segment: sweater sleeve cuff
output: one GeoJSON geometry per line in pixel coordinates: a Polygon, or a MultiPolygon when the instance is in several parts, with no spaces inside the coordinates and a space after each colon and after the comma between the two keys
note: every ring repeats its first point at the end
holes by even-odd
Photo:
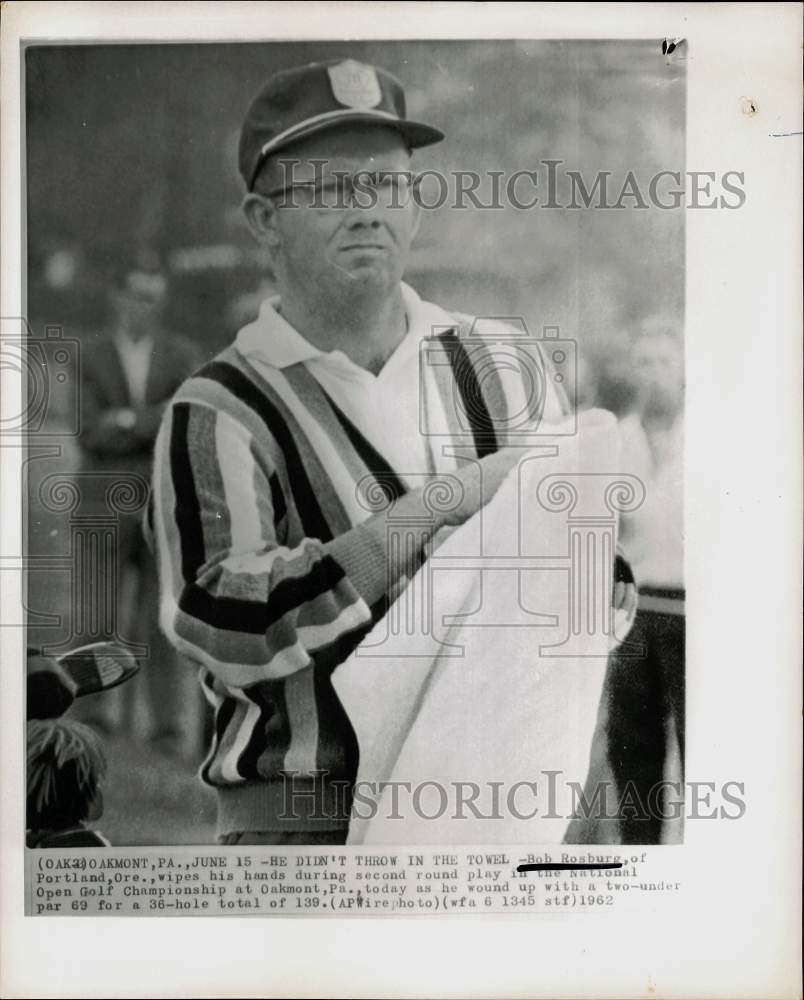
{"type": "Polygon", "coordinates": [[[348,531],[325,545],[328,552],[340,565],[357,591],[369,606],[381,599],[394,581],[389,580],[389,565],[385,541],[386,526],[384,520],[373,519],[348,531]]]}

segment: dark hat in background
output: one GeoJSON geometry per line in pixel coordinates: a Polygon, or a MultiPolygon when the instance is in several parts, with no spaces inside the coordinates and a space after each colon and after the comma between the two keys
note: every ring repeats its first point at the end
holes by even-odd
{"type": "Polygon", "coordinates": [[[113,641],[103,641],[79,647],[57,657],[45,656],[40,649],[27,647],[27,719],[58,718],[69,708],[75,698],[108,690],[128,680],[139,671],[139,663],[130,650],[113,641]]]}
{"type": "Polygon", "coordinates": [[[316,63],[279,72],[269,79],[250,105],[241,132],[239,150],[239,168],[248,189],[252,189],[258,173],[266,157],[307,136],[345,124],[359,122],[392,128],[401,134],[412,149],[440,142],[445,134],[432,126],[407,119],[404,89],[399,81],[384,69],[351,60],[316,63]]]}
{"type": "Polygon", "coordinates": [[[27,719],[43,719],[60,717],[70,706],[76,697],[77,686],[64,669],[53,659],[42,656],[38,651],[29,650],[26,663],[27,669],[27,719]]]}

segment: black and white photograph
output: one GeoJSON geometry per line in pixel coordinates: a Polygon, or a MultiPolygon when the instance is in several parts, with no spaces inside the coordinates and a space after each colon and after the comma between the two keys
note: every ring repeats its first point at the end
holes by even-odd
{"type": "MultiPolygon", "coordinates": [[[[686,44],[652,40],[30,46],[25,50],[28,324],[43,369],[33,367],[28,462],[28,846],[226,844],[676,842],[682,837],[685,705],[683,536],[684,270],[684,155],[686,44]],[[79,681],[69,710],[38,706],[44,671],[79,681]],[[82,684],[108,670],[115,690],[82,684]],[[140,668],[118,684],[126,660],[140,668]]],[[[740,200],[739,179],[725,177],[708,198],[740,200]]]]}
{"type": "Polygon", "coordinates": [[[332,3],[4,3],[2,31],[2,308],[0,312],[0,643],[2,647],[0,983],[4,996],[448,996],[792,998],[800,994],[801,562],[801,4],[332,3]]]}

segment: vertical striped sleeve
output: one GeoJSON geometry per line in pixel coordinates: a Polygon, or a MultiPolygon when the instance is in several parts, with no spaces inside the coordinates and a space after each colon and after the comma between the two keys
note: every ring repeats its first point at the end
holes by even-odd
{"type": "MultiPolygon", "coordinates": [[[[258,461],[251,430],[230,413],[195,402],[174,401],[159,440],[155,523],[160,552],[160,572],[163,580],[162,625],[178,649],[207,668],[229,686],[240,688],[290,675],[310,665],[312,655],[371,623],[371,612],[338,563],[319,539],[305,538],[292,547],[281,545],[277,536],[277,515],[284,516],[285,500],[278,500],[281,489],[275,470],[258,461]]],[[[232,746],[232,754],[244,748],[232,746]]]]}

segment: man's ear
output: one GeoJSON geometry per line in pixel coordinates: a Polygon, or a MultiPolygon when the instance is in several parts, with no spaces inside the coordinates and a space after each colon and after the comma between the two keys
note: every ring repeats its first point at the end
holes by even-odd
{"type": "MultiPolygon", "coordinates": [[[[414,215],[411,232],[411,243],[415,238],[419,229],[422,217],[422,209],[420,201],[418,197],[418,187],[419,183],[416,172],[412,171],[413,183],[409,195],[412,201],[414,215]]],[[[409,147],[408,151],[409,157],[412,156],[412,151],[409,147]]]]}
{"type": "Polygon", "coordinates": [[[279,236],[276,224],[276,208],[272,199],[254,192],[249,192],[245,197],[242,203],[242,209],[246,217],[250,229],[259,243],[266,246],[271,250],[275,250],[279,244],[279,236]]]}
{"type": "Polygon", "coordinates": [[[422,210],[421,206],[416,198],[413,198],[413,209],[414,215],[411,233],[411,243],[415,238],[419,229],[422,217],[422,210]]]}

